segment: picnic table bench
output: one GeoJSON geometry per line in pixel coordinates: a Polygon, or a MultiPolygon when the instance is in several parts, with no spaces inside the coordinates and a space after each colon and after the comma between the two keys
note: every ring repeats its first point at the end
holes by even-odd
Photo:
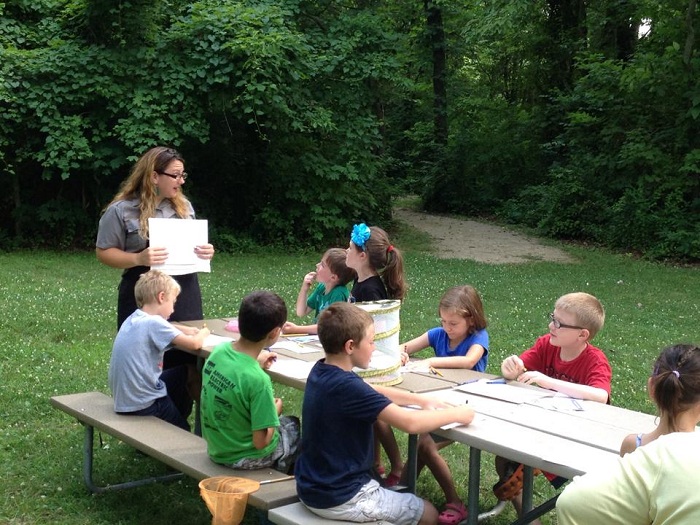
{"type": "MultiPolygon", "coordinates": [[[[211,461],[207,455],[206,440],[153,416],[133,416],[121,415],[114,412],[112,397],[100,392],[86,392],[51,397],[51,404],[57,409],[74,417],[85,427],[84,442],[83,475],[86,486],[94,493],[131,488],[156,482],[178,479],[186,475],[198,480],[216,476],[236,476],[262,482],[260,489],[248,496],[248,504],[267,514],[267,520],[279,525],[312,525],[333,524],[340,525],[350,522],[327,520],[313,514],[298,501],[294,479],[278,471],[270,469],[238,470],[219,465],[211,461]],[[101,486],[93,481],[94,429],[114,437],[177,471],[166,475],[101,486]]],[[[370,522],[376,525],[392,525],[387,522],[370,522]]]]}
{"type": "Polygon", "coordinates": [[[257,491],[249,495],[248,504],[264,512],[274,508],[297,502],[296,485],[294,479],[281,472],[272,469],[236,470],[212,462],[208,456],[206,442],[203,438],[153,416],[135,416],[121,415],[114,412],[112,397],[100,392],[86,392],[51,397],[51,404],[56,408],[74,417],[85,426],[83,468],[84,481],[91,492],[95,493],[137,487],[145,484],[176,479],[186,475],[199,481],[213,476],[234,476],[256,480],[262,483],[257,491]],[[114,437],[177,471],[166,475],[101,486],[93,482],[93,442],[95,429],[114,437]]]}

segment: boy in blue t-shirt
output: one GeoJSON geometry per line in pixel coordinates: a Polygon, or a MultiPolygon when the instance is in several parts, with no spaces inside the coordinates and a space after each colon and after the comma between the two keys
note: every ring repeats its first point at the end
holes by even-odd
{"type": "Polygon", "coordinates": [[[353,367],[367,368],[374,348],[374,324],[370,314],[353,304],[339,302],[331,305],[319,315],[318,332],[326,357],[315,364],[307,380],[302,411],[302,448],[295,467],[298,497],[311,511],[324,518],[360,522],[371,520],[385,520],[398,525],[434,524],[439,514],[432,504],[410,493],[400,493],[381,487],[372,475],[373,457],[373,423],[378,419],[409,433],[423,433],[453,422],[469,425],[475,413],[467,406],[452,407],[428,397],[389,387],[370,386],[352,371],[353,367]],[[427,410],[409,410],[398,405],[418,405],[427,410]]]}
{"type": "Polygon", "coordinates": [[[183,364],[163,371],[164,352],[176,346],[181,349],[194,351],[199,349],[210,332],[206,327],[200,330],[193,327],[175,326],[167,321],[173,312],[176,299],[180,291],[180,286],[172,277],[158,270],[150,270],[140,276],[135,286],[135,297],[138,308],[122,324],[114,342],[109,366],[108,379],[114,399],[114,408],[117,413],[132,415],[153,415],[186,430],[190,430],[187,420],[192,408],[192,400],[187,390],[188,366],[183,364]]]}

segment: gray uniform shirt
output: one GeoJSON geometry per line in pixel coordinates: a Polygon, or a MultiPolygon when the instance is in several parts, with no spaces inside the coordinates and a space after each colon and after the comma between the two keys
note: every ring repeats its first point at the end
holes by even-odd
{"type": "Polygon", "coordinates": [[[114,341],[108,375],[109,384],[114,398],[115,412],[133,412],[149,407],[156,400],[167,395],[166,386],[160,378],[162,370],[164,352],[170,347],[173,340],[181,332],[159,315],[150,315],[138,308],[123,323],[114,341]]]}
{"type": "MultiPolygon", "coordinates": [[[[115,247],[129,253],[137,253],[143,251],[148,245],[148,241],[140,236],[140,226],[139,222],[140,216],[140,199],[135,199],[118,201],[110,205],[100,219],[96,244],[97,248],[106,249],[115,247]]],[[[164,199],[155,209],[155,218],[179,218],[176,213],[169,199],[164,199]]],[[[188,200],[188,214],[187,218],[194,219],[196,214],[188,200]]]]}

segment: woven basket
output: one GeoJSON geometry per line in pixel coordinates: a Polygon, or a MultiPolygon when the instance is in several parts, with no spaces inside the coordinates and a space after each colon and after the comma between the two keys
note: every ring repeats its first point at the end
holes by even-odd
{"type": "Polygon", "coordinates": [[[211,525],[239,525],[244,516],[249,494],[258,490],[260,486],[259,482],[243,478],[227,476],[217,476],[200,481],[199,486],[201,495],[213,517],[211,525]]]}

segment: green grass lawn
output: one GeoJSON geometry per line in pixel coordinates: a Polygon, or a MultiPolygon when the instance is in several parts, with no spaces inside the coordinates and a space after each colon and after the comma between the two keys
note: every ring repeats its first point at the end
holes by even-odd
{"type": "MultiPolygon", "coordinates": [[[[115,326],[118,271],[100,265],[92,253],[23,252],[0,255],[0,404],[2,427],[0,472],[4,487],[0,509],[0,523],[19,524],[207,524],[211,520],[193,480],[95,496],[89,495],[82,482],[82,426],[49,406],[50,395],[92,390],[107,392],[107,369],[115,326]]],[[[578,262],[573,264],[535,262],[519,265],[491,265],[465,261],[436,259],[424,250],[425,239],[406,227],[395,232],[392,241],[406,252],[407,278],[411,288],[401,311],[401,341],[409,339],[436,325],[438,300],[446,288],[459,284],[472,284],[481,292],[488,319],[491,344],[488,372],[498,373],[502,358],[524,350],[547,329],[547,316],[558,296],[571,291],[585,291],[596,295],[607,309],[606,325],[593,342],[605,350],[613,367],[613,404],[653,413],[653,405],[646,399],[645,384],[653,361],[663,346],[677,342],[700,342],[700,273],[698,269],[666,266],[590,248],[564,247],[578,262]]],[[[283,296],[292,310],[302,276],[312,269],[320,254],[277,253],[217,255],[212,264],[212,273],[201,276],[206,317],[233,316],[243,295],[258,288],[272,289],[283,296]]],[[[162,473],[165,468],[105,435],[96,454],[97,481],[118,482],[130,476],[162,473]]],[[[468,449],[455,444],[445,450],[462,494],[466,500],[468,449]]],[[[495,481],[491,454],[483,454],[480,502],[484,510],[496,503],[490,488],[495,481]]],[[[441,492],[426,470],[419,479],[418,492],[439,506],[443,503],[441,492]]],[[[301,393],[279,387],[288,412],[300,413],[301,393]]],[[[536,501],[553,494],[540,477],[536,486],[536,501]]],[[[514,517],[511,510],[490,522],[501,525],[514,517]]],[[[552,514],[544,518],[544,523],[557,523],[552,514]]],[[[250,512],[245,523],[257,523],[250,512]]]]}

